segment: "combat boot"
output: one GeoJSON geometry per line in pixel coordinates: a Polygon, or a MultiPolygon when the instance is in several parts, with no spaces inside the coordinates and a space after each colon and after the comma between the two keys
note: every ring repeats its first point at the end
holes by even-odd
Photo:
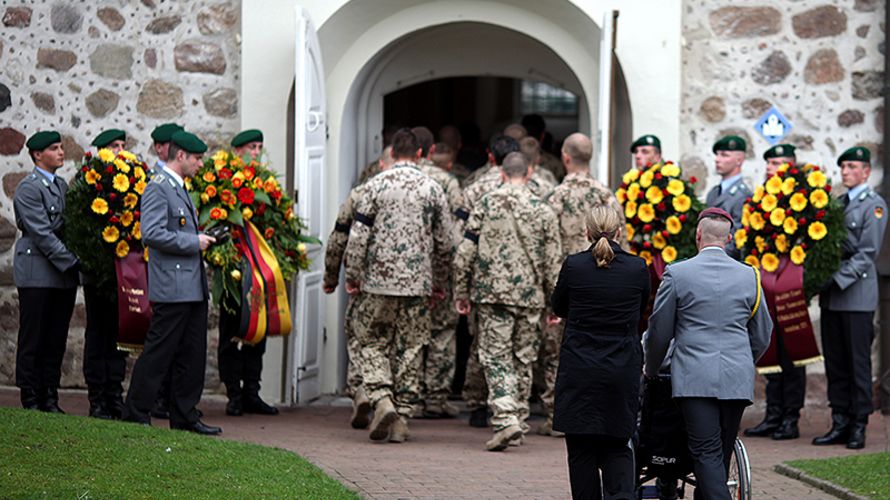
{"type": "Polygon", "coordinates": [[[233,416],[243,416],[242,399],[242,393],[240,383],[236,382],[225,383],[228,400],[225,409],[226,415],[233,416]]]}
{"type": "Polygon", "coordinates": [[[43,403],[40,409],[45,412],[52,413],[64,414],[65,413],[59,406],[59,401],[58,392],[57,388],[49,388],[45,390],[45,394],[43,403]]]}
{"type": "Polygon", "coordinates": [[[107,420],[113,419],[111,415],[107,410],[103,392],[92,388],[88,388],[89,414],[90,417],[107,420]]]}
{"type": "Polygon", "coordinates": [[[771,436],[782,424],[782,408],[774,405],[767,405],[766,412],[763,421],[754,427],[745,429],[743,433],[745,437],[762,437],[771,436]]]}
{"type": "Polygon", "coordinates": [[[525,444],[525,436],[524,434],[519,437],[520,438],[514,439],[509,441],[509,446],[514,447],[518,447],[525,444]]]}
{"type": "Polygon", "coordinates": [[[32,389],[24,388],[20,388],[20,394],[22,407],[25,409],[35,410],[39,410],[41,405],[39,396],[37,391],[32,389]]]}
{"type": "Polygon", "coordinates": [[[850,427],[850,420],[846,414],[836,413],[832,415],[832,427],[825,435],[814,438],[812,442],[813,445],[820,445],[843,444],[848,442],[850,427]]]}
{"type": "Polygon", "coordinates": [[[116,420],[121,420],[125,404],[123,398],[123,388],[119,383],[115,383],[108,387],[107,387],[103,394],[107,411],[112,418],[116,420]]]}
{"type": "Polygon", "coordinates": [[[521,427],[517,424],[511,424],[511,425],[495,432],[492,438],[486,442],[486,449],[489,451],[502,451],[508,447],[511,441],[520,439],[523,435],[521,427]]]}
{"type": "Polygon", "coordinates": [[[244,385],[242,399],[242,409],[244,413],[249,413],[267,415],[271,416],[279,413],[278,409],[268,404],[261,399],[259,395],[259,385],[258,381],[251,381],[245,380],[244,385]]]}
{"type": "Polygon", "coordinates": [[[410,437],[407,418],[401,416],[392,424],[389,438],[389,442],[400,443],[407,441],[410,437]]]}
{"type": "Polygon", "coordinates": [[[441,418],[456,418],[460,413],[459,408],[447,401],[440,402],[430,402],[426,403],[424,413],[424,418],[432,418],[436,419],[441,418]]]}
{"type": "Polygon", "coordinates": [[[369,436],[371,440],[380,441],[385,441],[388,437],[393,423],[400,418],[389,396],[377,401],[374,407],[374,416],[370,426],[370,432],[369,436]]]}
{"type": "Polygon", "coordinates": [[[787,440],[799,438],[800,435],[798,425],[797,426],[798,418],[796,417],[785,417],[785,418],[780,426],[772,435],[772,440],[787,440]]]}
{"type": "Polygon", "coordinates": [[[863,449],[865,446],[865,436],[868,418],[867,414],[864,418],[858,418],[852,423],[849,434],[849,438],[846,445],[846,448],[851,449],[863,449]]]}
{"type": "Polygon", "coordinates": [[[369,415],[371,408],[370,400],[368,398],[363,388],[359,387],[355,392],[353,399],[353,411],[350,420],[351,427],[355,429],[363,429],[367,428],[370,422],[369,415]]]}

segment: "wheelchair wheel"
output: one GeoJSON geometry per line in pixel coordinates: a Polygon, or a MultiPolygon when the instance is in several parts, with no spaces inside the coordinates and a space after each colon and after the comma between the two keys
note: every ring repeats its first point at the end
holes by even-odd
{"type": "Polygon", "coordinates": [[[739,500],[749,500],[751,497],[751,470],[747,452],[745,447],[741,440],[737,438],[734,445],[733,452],[730,462],[727,483],[731,498],[739,500]]]}

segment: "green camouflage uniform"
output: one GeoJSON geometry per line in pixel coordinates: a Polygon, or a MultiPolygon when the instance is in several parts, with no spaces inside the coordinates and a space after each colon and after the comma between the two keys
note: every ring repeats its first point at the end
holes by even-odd
{"type": "Polygon", "coordinates": [[[450,214],[443,189],[410,162],[402,162],[375,176],[364,185],[363,193],[356,206],[355,222],[351,229],[346,250],[346,279],[361,283],[361,300],[354,308],[353,327],[361,348],[363,385],[373,405],[385,398],[392,398],[398,412],[405,417],[411,417],[412,406],[420,402],[421,349],[429,342],[431,324],[428,304],[434,287],[444,289],[452,247],[450,214]]]}
{"type": "Polygon", "coordinates": [[[484,196],[472,213],[466,227],[465,238],[459,246],[455,260],[455,299],[469,299],[477,310],[478,335],[478,354],[489,389],[488,403],[493,412],[492,423],[496,431],[524,421],[528,415],[528,400],[531,388],[532,366],[536,358],[539,340],[538,325],[543,310],[558,277],[562,255],[557,218],[546,204],[524,186],[506,184],[484,196]]]}

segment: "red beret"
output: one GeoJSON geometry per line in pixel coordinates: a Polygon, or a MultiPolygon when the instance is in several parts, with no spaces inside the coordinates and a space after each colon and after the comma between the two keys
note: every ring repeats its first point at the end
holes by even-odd
{"type": "Polygon", "coordinates": [[[720,208],[714,207],[707,208],[698,214],[698,222],[705,218],[714,218],[721,217],[727,219],[732,225],[733,220],[730,214],[724,210],[720,208]]]}

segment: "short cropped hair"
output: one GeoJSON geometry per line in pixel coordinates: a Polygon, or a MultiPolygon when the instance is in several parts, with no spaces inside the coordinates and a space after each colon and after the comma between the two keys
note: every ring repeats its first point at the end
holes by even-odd
{"type": "Polygon", "coordinates": [[[520,151],[519,145],[517,141],[509,136],[501,135],[495,135],[490,142],[490,151],[494,157],[496,165],[502,165],[502,163],[508,154],[520,151]]]}
{"type": "Polygon", "coordinates": [[[421,149],[417,136],[408,128],[402,128],[393,135],[392,140],[392,155],[394,159],[414,158],[418,149],[421,149]]]}
{"type": "Polygon", "coordinates": [[[510,152],[504,159],[501,168],[504,174],[509,178],[517,178],[525,176],[528,172],[529,164],[525,156],[519,152],[510,152]]]}

